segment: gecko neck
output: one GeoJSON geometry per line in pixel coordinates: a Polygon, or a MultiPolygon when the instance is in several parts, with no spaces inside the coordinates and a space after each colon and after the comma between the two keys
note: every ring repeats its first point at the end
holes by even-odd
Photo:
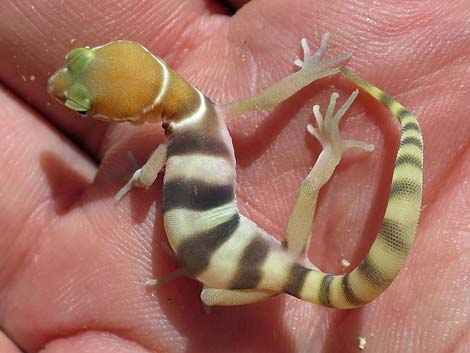
{"type": "Polygon", "coordinates": [[[163,71],[162,75],[163,79],[162,85],[156,95],[153,107],[153,109],[160,109],[162,120],[165,125],[171,125],[172,123],[179,124],[194,116],[200,109],[207,99],[197,89],[192,87],[185,79],[166,66],[162,66],[163,71]]]}

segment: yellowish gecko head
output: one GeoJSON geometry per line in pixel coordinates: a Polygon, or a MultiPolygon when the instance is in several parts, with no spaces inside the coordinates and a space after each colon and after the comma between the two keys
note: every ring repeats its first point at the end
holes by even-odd
{"type": "Polygon", "coordinates": [[[49,93],[64,103],[68,107],[84,115],[115,121],[129,121],[135,124],[141,123],[146,119],[159,117],[160,113],[157,100],[163,81],[163,68],[162,63],[142,46],[136,42],[119,41],[93,48],[85,47],[73,49],[66,57],[67,64],[50,77],[48,84],[49,93]]]}

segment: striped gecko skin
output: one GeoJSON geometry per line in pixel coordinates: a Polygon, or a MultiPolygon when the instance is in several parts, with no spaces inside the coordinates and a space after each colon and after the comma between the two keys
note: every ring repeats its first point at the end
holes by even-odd
{"type": "Polygon", "coordinates": [[[49,92],[70,108],[84,115],[116,122],[127,121],[137,125],[146,122],[161,122],[167,141],[156,149],[145,164],[115,196],[118,200],[134,187],[148,188],[155,180],[159,172],[165,166],[163,193],[164,227],[171,247],[185,272],[203,284],[201,299],[206,305],[236,305],[252,303],[280,293],[286,293],[310,302],[336,308],[352,308],[363,305],[377,297],[389,286],[400,270],[412,245],[419,217],[422,194],[423,141],[417,119],[395,100],[344,67],[331,67],[347,58],[348,53],[328,60],[321,60],[329,36],[325,35],[318,51],[312,55],[306,41],[302,40],[304,59],[295,61],[301,69],[254,96],[224,105],[215,104],[138,43],[119,41],[91,49],[87,47],[74,49],[66,56],[67,64],[49,79],[49,92]],[[391,189],[383,223],[367,256],[357,268],[345,275],[331,275],[322,272],[309,261],[307,255],[312,229],[312,222],[319,191],[331,176],[345,149],[355,147],[370,151],[374,148],[364,142],[341,139],[338,124],[357,95],[356,90],[339,109],[335,109],[338,94],[333,93],[324,116],[317,105],[313,107],[316,126],[308,125],[307,130],[319,140],[323,149],[312,169],[302,183],[287,227],[285,239],[281,242],[238,212],[236,197],[236,178],[234,150],[225,121],[247,112],[271,108],[313,81],[340,72],[382,104],[401,122],[401,137],[392,180],[391,189]]]}

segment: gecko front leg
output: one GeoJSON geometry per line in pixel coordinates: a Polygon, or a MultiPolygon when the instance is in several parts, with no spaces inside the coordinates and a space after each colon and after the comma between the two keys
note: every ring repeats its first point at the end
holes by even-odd
{"type": "Polygon", "coordinates": [[[151,155],[148,159],[146,163],[139,169],[135,171],[133,175],[127,183],[119,190],[115,196],[115,199],[118,201],[127,193],[135,187],[143,188],[147,188],[151,186],[156,179],[158,174],[164,166],[166,161],[166,155],[167,149],[166,144],[160,144],[157,148],[151,155]]]}
{"type": "MultiPolygon", "coordinates": [[[[124,195],[135,187],[146,188],[150,187],[155,181],[159,173],[163,168],[166,162],[167,147],[166,144],[160,144],[157,148],[150,156],[146,162],[141,168],[136,170],[130,179],[118,192],[115,196],[115,200],[120,200],[124,195]]],[[[162,277],[154,279],[150,279],[146,281],[146,286],[153,286],[167,282],[179,277],[188,275],[187,271],[183,268],[180,268],[162,277]]],[[[169,257],[176,259],[175,255],[166,243],[162,243],[162,248],[169,257]]]]}

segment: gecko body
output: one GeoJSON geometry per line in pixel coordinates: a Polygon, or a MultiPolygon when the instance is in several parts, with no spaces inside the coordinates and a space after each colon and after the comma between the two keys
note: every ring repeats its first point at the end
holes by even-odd
{"type": "Polygon", "coordinates": [[[82,114],[112,121],[128,121],[134,124],[162,121],[167,141],[156,149],[145,164],[117,194],[118,200],[134,187],[149,187],[154,181],[159,171],[165,166],[163,198],[164,227],[171,247],[184,270],[203,284],[201,299],[207,305],[235,305],[252,303],[280,293],[286,293],[311,302],[334,308],[353,308],[371,301],[383,292],[397,275],[411,247],[418,222],[422,190],[422,139],[419,125],[414,116],[392,98],[343,67],[331,67],[347,58],[346,54],[327,60],[321,60],[328,39],[325,35],[318,51],[312,55],[306,41],[301,41],[305,59],[296,61],[301,69],[254,96],[224,105],[215,104],[138,43],[119,41],[95,48],[78,48],[67,54],[67,64],[49,79],[49,92],[71,108],[82,114]],[[308,126],[308,131],[321,142],[323,149],[314,166],[301,185],[283,241],[279,241],[239,212],[236,199],[236,178],[234,148],[225,122],[246,112],[273,107],[313,81],[340,72],[383,104],[400,122],[402,131],[385,218],[368,255],[356,269],[346,275],[332,275],[321,272],[306,257],[312,230],[312,221],[319,190],[329,180],[345,149],[355,147],[370,151],[374,148],[364,142],[341,139],[338,124],[357,95],[357,91],[335,112],[338,94],[332,94],[326,113],[322,114],[318,105],[313,108],[316,124],[308,126]]]}

